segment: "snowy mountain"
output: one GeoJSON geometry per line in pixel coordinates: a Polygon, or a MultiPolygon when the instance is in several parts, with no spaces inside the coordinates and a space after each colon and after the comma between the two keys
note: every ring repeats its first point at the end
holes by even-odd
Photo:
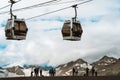
{"type": "Polygon", "coordinates": [[[93,63],[93,65],[100,66],[104,66],[109,65],[116,62],[118,60],[116,58],[112,57],[105,56],[103,57],[99,60],[93,63]]]}
{"type": "MultiPolygon", "coordinates": [[[[77,69],[79,70],[77,71],[81,70],[82,73],[82,70],[86,67],[87,63],[87,62],[81,59],[77,59],[79,60],[69,62],[65,64],[60,65],[56,68],[57,74],[55,75],[60,76],[68,76],[72,75],[72,71],[73,67],[77,69]]],[[[83,72],[84,74],[84,71],[83,72]]]]}
{"type": "Polygon", "coordinates": [[[106,66],[110,66],[109,65],[114,63],[118,61],[119,60],[113,57],[103,56],[105,57],[103,57],[97,61],[92,63],[92,65],[93,65],[99,68],[100,69],[102,69],[106,67],[106,66]]]}
{"type": "MultiPolygon", "coordinates": [[[[62,64],[55,68],[56,70],[56,76],[70,76],[72,75],[72,71],[73,67],[77,70],[78,70],[78,76],[83,76],[85,74],[85,70],[87,66],[89,68],[89,72],[91,70],[92,66],[95,66],[97,68],[98,72],[98,76],[107,76],[116,75],[120,75],[120,59],[117,59],[113,57],[103,56],[105,57],[103,57],[97,61],[92,63],[93,64],[88,64],[87,62],[82,59],[76,59],[78,60],[67,62],[69,63],[62,64]]],[[[25,76],[29,76],[31,75],[31,71],[33,71],[33,69],[34,69],[36,65],[26,65],[22,67],[20,66],[16,66],[4,68],[1,67],[0,70],[0,77],[16,77],[25,76]]],[[[43,70],[43,75],[45,76],[49,76],[49,69],[53,68],[52,67],[52,66],[43,65],[45,66],[39,66],[39,68],[43,70]]],[[[91,74],[90,75],[91,77],[91,74]]]]}
{"type": "Polygon", "coordinates": [[[5,69],[1,68],[0,71],[0,77],[7,77],[8,75],[8,71],[5,69]]]}
{"type": "Polygon", "coordinates": [[[81,59],[75,60],[77,61],[72,61],[65,64],[59,65],[56,69],[58,74],[56,75],[59,76],[68,76],[72,75],[72,69],[73,67],[77,68],[78,72],[79,77],[80,76],[83,76],[85,73],[85,68],[88,67],[89,68],[89,72],[90,74],[89,75],[91,76],[91,70],[92,66],[95,66],[97,68],[98,76],[111,76],[120,75],[120,59],[117,59],[113,57],[103,56],[102,58],[97,61],[90,64],[89,64],[85,61],[81,59]]]}
{"type": "Polygon", "coordinates": [[[108,75],[119,75],[120,77],[120,60],[119,58],[116,62],[111,64],[106,67],[106,70],[108,75]]]}
{"type": "Polygon", "coordinates": [[[16,75],[25,75],[23,71],[22,70],[23,68],[19,66],[15,66],[7,68],[7,71],[12,73],[16,73],[16,75]]]}
{"type": "Polygon", "coordinates": [[[99,60],[91,64],[97,67],[98,69],[98,75],[104,76],[107,75],[107,76],[112,75],[118,75],[119,72],[120,74],[120,59],[117,59],[113,57],[103,56],[105,57],[103,57],[99,60]]]}

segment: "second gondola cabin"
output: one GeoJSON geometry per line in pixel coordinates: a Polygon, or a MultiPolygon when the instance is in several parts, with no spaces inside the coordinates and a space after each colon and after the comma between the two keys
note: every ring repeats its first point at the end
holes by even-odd
{"type": "Polygon", "coordinates": [[[22,40],[26,39],[26,37],[28,29],[27,27],[24,19],[8,19],[7,24],[5,30],[5,35],[7,40],[22,40]]]}
{"type": "Polygon", "coordinates": [[[81,40],[81,36],[83,32],[81,25],[79,21],[75,20],[71,19],[73,20],[66,20],[63,25],[62,30],[63,41],[64,40],[77,41],[81,40]]]}

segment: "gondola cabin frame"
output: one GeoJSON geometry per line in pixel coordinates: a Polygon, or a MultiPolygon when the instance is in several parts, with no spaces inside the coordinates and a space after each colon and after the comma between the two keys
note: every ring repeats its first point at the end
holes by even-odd
{"type": "Polygon", "coordinates": [[[81,25],[79,21],[75,20],[71,19],[73,20],[65,20],[65,21],[62,28],[62,32],[63,40],[76,41],[80,41],[81,40],[81,36],[83,32],[81,25]]]}
{"type": "Polygon", "coordinates": [[[5,35],[7,40],[25,40],[26,38],[26,36],[28,29],[27,27],[24,19],[8,19],[7,24],[5,30],[5,35]]]}

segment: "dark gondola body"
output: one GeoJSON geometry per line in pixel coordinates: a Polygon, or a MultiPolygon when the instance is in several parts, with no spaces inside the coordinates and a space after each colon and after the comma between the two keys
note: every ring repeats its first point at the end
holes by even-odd
{"type": "Polygon", "coordinates": [[[64,40],[77,41],[81,40],[81,36],[83,32],[81,25],[79,21],[73,21],[75,20],[69,21],[71,20],[66,20],[63,25],[62,30],[63,41],[64,40]]]}
{"type": "Polygon", "coordinates": [[[5,35],[7,40],[22,40],[26,39],[26,36],[28,29],[27,27],[24,19],[8,19],[7,24],[5,30],[5,35]]]}

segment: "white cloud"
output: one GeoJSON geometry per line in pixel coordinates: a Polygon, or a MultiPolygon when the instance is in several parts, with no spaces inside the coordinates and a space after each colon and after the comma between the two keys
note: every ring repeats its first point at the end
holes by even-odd
{"type": "MultiPolygon", "coordinates": [[[[93,55],[95,58],[92,57],[91,61],[95,60],[97,58],[107,54],[112,56],[119,57],[120,57],[119,53],[120,49],[119,43],[120,39],[119,37],[120,35],[120,23],[119,25],[120,20],[119,18],[120,16],[118,12],[120,11],[115,8],[120,8],[119,3],[120,5],[120,0],[93,0],[92,2],[81,5],[78,9],[78,19],[80,19],[84,31],[82,36],[82,40],[80,41],[75,42],[67,41],[62,40],[62,37],[61,32],[59,29],[62,28],[63,22],[58,19],[62,19],[63,20],[68,18],[70,19],[74,14],[74,9],[69,9],[58,12],[44,16],[41,17],[33,20],[27,21],[26,22],[29,29],[26,40],[22,41],[9,41],[5,40],[4,32],[4,28],[0,26],[0,44],[6,44],[7,48],[4,50],[0,51],[0,59],[1,57],[0,63],[5,64],[9,64],[13,63],[15,65],[20,64],[40,64],[47,63],[50,65],[56,65],[68,62],[69,61],[74,60],[78,58],[82,58],[86,57],[88,61],[93,55]],[[58,30],[47,30],[52,28],[52,29],[57,28],[58,28],[58,30]],[[90,21],[93,19],[95,22],[90,21]]],[[[20,12],[14,12],[20,16],[18,17],[28,18],[36,15],[55,10],[59,9],[63,7],[71,5],[71,4],[61,6],[61,5],[48,6],[40,8],[33,9],[20,12]]],[[[23,7],[35,4],[42,2],[41,0],[30,0],[22,0],[21,2],[17,3],[14,7],[14,8],[23,7]]],[[[4,20],[7,20],[8,16],[6,16],[7,14],[5,15],[0,15],[1,17],[0,23],[4,20]]],[[[7,4],[6,0],[4,0],[4,5],[0,3],[1,7],[7,4]]]]}

